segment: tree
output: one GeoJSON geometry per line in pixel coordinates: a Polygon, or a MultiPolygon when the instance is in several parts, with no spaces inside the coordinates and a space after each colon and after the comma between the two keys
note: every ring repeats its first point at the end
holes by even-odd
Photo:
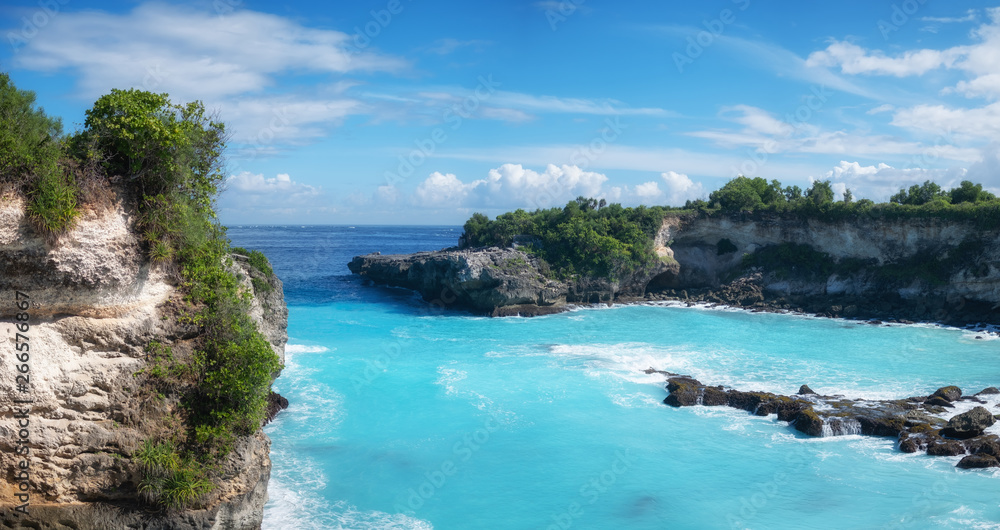
{"type": "Polygon", "coordinates": [[[213,120],[199,101],[181,105],[171,103],[167,94],[159,94],[133,89],[125,90],[113,89],[110,93],[98,99],[86,115],[83,143],[91,143],[106,157],[108,174],[123,176],[140,199],[162,194],[167,195],[178,193],[185,195],[201,207],[208,207],[222,181],[222,156],[227,138],[224,124],[213,120]]]}
{"type": "Polygon", "coordinates": [[[806,198],[810,200],[815,206],[823,206],[833,202],[834,194],[830,180],[825,181],[817,181],[813,183],[813,186],[806,191],[806,198]]]}
{"type": "Polygon", "coordinates": [[[890,198],[890,202],[900,204],[917,206],[929,203],[938,200],[949,202],[952,198],[947,192],[943,191],[939,185],[928,180],[920,185],[914,185],[907,189],[900,189],[898,193],[894,195],[890,198]]]}
{"type": "Polygon", "coordinates": [[[62,131],[61,119],[46,116],[44,109],[35,107],[36,96],[34,92],[22,90],[15,87],[6,73],[0,73],[0,183],[11,182],[21,185],[26,183],[41,171],[54,171],[61,152],[59,142],[62,131]]]}
{"type": "Polygon", "coordinates": [[[975,184],[969,181],[962,181],[959,187],[953,188],[949,193],[952,204],[969,203],[974,203],[995,200],[996,196],[989,192],[983,190],[982,184],[975,184]]]}
{"type": "Polygon", "coordinates": [[[853,201],[853,192],[849,189],[851,188],[845,188],[845,190],[843,194],[843,200],[844,204],[851,204],[853,201]]]}
{"type": "Polygon", "coordinates": [[[778,181],[774,180],[770,183],[761,177],[749,178],[741,175],[725,184],[722,188],[712,193],[709,198],[710,202],[719,204],[722,210],[729,212],[752,211],[765,207],[777,205],[785,201],[784,193],[778,181]]]}

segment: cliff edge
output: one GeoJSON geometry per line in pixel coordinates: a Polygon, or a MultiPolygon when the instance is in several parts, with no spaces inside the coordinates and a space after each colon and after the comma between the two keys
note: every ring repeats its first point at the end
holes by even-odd
{"type": "MultiPolygon", "coordinates": [[[[108,209],[84,209],[74,227],[51,242],[37,233],[26,217],[24,200],[15,193],[0,197],[0,318],[4,320],[0,370],[0,463],[5,479],[0,487],[0,526],[5,528],[74,529],[142,528],[147,529],[259,529],[270,471],[269,440],[258,427],[252,435],[238,437],[213,472],[217,485],[191,508],[169,509],[141,501],[142,469],[135,455],[144,441],[179,427],[168,422],[182,413],[181,398],[160,385],[153,373],[162,360],[149,353],[151,343],[169,346],[178,357],[190,356],[191,343],[202,333],[189,315],[176,272],[170,264],[151,264],[132,210],[118,203],[108,209]]],[[[245,289],[253,294],[250,315],[282,361],[287,335],[287,314],[280,279],[252,269],[244,260],[234,259],[231,266],[245,289]]]]}

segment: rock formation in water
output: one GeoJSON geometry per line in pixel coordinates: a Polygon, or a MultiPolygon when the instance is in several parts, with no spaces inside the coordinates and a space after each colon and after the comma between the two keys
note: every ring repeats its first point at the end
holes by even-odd
{"type": "MultiPolygon", "coordinates": [[[[109,209],[85,210],[74,228],[53,241],[40,237],[26,218],[23,200],[15,195],[0,196],[0,312],[4,336],[0,350],[0,464],[4,474],[0,496],[0,526],[5,528],[88,529],[142,528],[147,529],[259,529],[270,471],[269,440],[261,431],[236,439],[233,449],[220,464],[218,485],[196,509],[162,510],[139,501],[140,470],[133,456],[143,439],[178,426],[151,424],[145,420],[177,406],[177,397],[154,395],[147,386],[150,357],[147,349],[152,341],[174,346],[177,352],[199,335],[199,326],[184,318],[187,308],[170,265],[151,265],[135,226],[134,214],[120,204],[109,209]],[[15,363],[16,344],[30,343],[30,357],[26,363],[15,363]],[[18,337],[19,314],[27,314],[27,330],[18,337]]],[[[233,261],[246,290],[254,294],[250,314],[277,354],[283,358],[288,318],[280,281],[274,276],[265,277],[238,258],[233,261]]]]}
{"type": "Polygon", "coordinates": [[[995,424],[996,418],[983,398],[998,393],[992,386],[972,396],[962,396],[962,391],[956,386],[943,387],[929,396],[919,396],[896,400],[866,400],[817,395],[804,385],[797,395],[787,396],[764,392],[748,392],[716,386],[707,386],[692,378],[650,369],[646,373],[660,373],[668,376],[664,403],[675,407],[696,406],[729,406],[760,416],[776,414],[778,421],[786,421],[797,430],[811,436],[867,435],[897,438],[899,450],[909,453],[921,451],[938,456],[965,456],[956,466],[964,468],[1000,467],[1000,436],[983,432],[995,424]],[[964,401],[978,404],[962,414],[949,414],[949,410],[964,401]]]}

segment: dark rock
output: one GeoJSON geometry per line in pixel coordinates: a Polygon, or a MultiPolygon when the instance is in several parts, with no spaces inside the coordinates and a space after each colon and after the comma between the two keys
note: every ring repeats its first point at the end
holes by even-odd
{"type": "Polygon", "coordinates": [[[950,419],[944,429],[941,430],[941,434],[947,437],[963,440],[979,436],[987,428],[993,425],[997,421],[988,409],[978,406],[969,411],[958,415],[950,419]]]}
{"type": "Polygon", "coordinates": [[[288,400],[279,394],[271,391],[268,397],[268,402],[265,417],[264,424],[270,423],[277,415],[280,411],[288,408],[289,404],[288,400]]]}
{"type": "Polygon", "coordinates": [[[935,407],[941,407],[954,408],[953,404],[945,398],[936,395],[928,398],[923,402],[926,404],[935,407]]]}
{"type": "Polygon", "coordinates": [[[1000,458],[1000,438],[996,435],[991,434],[977,437],[968,440],[964,442],[967,449],[970,454],[979,454],[981,453],[991,455],[1000,458]]]}
{"type": "Polygon", "coordinates": [[[664,399],[664,403],[675,407],[692,406],[698,404],[698,399],[700,392],[701,383],[694,379],[687,377],[673,377],[668,380],[667,389],[670,394],[664,399]]]}
{"type": "Polygon", "coordinates": [[[728,405],[728,396],[725,391],[722,390],[722,387],[706,387],[703,389],[702,402],[703,406],[721,406],[728,405]]]}
{"type": "Polygon", "coordinates": [[[988,395],[993,395],[1000,394],[1000,389],[999,389],[995,387],[988,387],[979,392],[975,394],[975,396],[988,395]]]}
{"type": "Polygon", "coordinates": [[[799,396],[800,395],[816,395],[816,391],[815,393],[808,385],[802,384],[804,385],[801,385],[798,391],[799,396]]]}
{"type": "Polygon", "coordinates": [[[795,428],[801,432],[814,436],[822,436],[824,422],[816,413],[812,407],[801,410],[794,421],[795,428]]]}
{"type": "Polygon", "coordinates": [[[1000,460],[991,455],[981,454],[975,454],[964,457],[956,466],[956,467],[964,469],[977,469],[995,467],[1000,467],[1000,460]]]}
{"type": "Polygon", "coordinates": [[[914,453],[927,448],[927,437],[921,434],[912,434],[905,432],[900,434],[898,446],[901,452],[908,453],[914,453]]]}
{"type": "Polygon", "coordinates": [[[927,454],[934,456],[958,456],[966,453],[966,450],[964,446],[961,442],[955,440],[941,439],[940,438],[929,442],[927,449],[927,454]]]}
{"type": "Polygon", "coordinates": [[[957,400],[962,396],[962,392],[960,388],[956,386],[948,386],[937,389],[932,395],[940,397],[950,402],[953,402],[957,400]]]}
{"type": "Polygon", "coordinates": [[[651,367],[642,371],[646,374],[654,374],[654,373],[663,375],[668,376],[677,376],[678,374],[666,371],[657,370],[651,367]]]}

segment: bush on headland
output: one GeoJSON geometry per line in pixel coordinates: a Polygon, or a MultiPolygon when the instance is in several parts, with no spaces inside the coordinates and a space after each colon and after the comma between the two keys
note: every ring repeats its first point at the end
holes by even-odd
{"type": "Polygon", "coordinates": [[[530,212],[519,210],[501,215],[490,221],[485,215],[477,213],[465,224],[463,238],[466,246],[510,246],[516,236],[527,236],[522,247],[545,261],[554,275],[563,278],[580,275],[619,279],[624,275],[654,263],[653,240],[669,208],[647,207],[625,208],[620,205],[580,197],[563,207],[530,212]]]}
{"type": "MultiPolygon", "coordinates": [[[[231,271],[231,247],[213,206],[224,176],[223,157],[227,139],[225,125],[208,114],[201,102],[175,104],[165,95],[136,90],[114,90],[98,99],[88,113],[82,130],[64,137],[60,122],[34,107],[35,94],[15,88],[6,74],[0,74],[0,193],[18,193],[27,199],[28,214],[37,230],[55,237],[71,228],[79,215],[79,199],[98,195],[93,189],[113,190],[139,213],[139,225],[152,262],[177,263],[178,279],[186,304],[181,317],[198,325],[201,332],[188,359],[176,359],[170,348],[154,342],[147,347],[149,364],[143,372],[154,394],[179,393],[180,408],[167,421],[179,420],[179,426],[156,440],[148,440],[133,457],[143,474],[140,487],[145,498],[166,507],[181,508],[197,503],[212,487],[210,480],[237,437],[253,434],[262,423],[272,380],[281,369],[278,357],[248,315],[251,296],[231,271]]],[[[250,252],[253,267],[270,273],[268,260],[260,252],[250,252]]]]}

